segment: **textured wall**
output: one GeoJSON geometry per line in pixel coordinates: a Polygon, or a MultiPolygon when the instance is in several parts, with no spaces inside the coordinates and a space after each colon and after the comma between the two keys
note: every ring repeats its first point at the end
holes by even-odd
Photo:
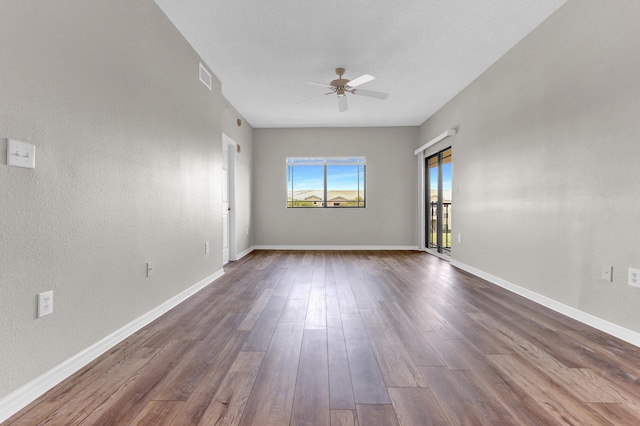
{"type": "Polygon", "coordinates": [[[449,144],[453,144],[454,188],[460,187],[459,195],[454,194],[454,234],[462,234],[462,244],[454,238],[453,256],[456,260],[528,289],[640,333],[640,289],[627,286],[627,267],[640,268],[640,126],[640,56],[634,47],[640,36],[640,3],[634,0],[617,0],[614,5],[595,0],[572,0],[566,4],[422,126],[419,145],[452,127],[458,127],[458,134],[431,148],[429,154],[449,144]],[[600,280],[602,265],[614,266],[614,283],[600,280]]]}
{"type": "Polygon", "coordinates": [[[222,101],[219,82],[214,77],[214,91],[207,90],[198,80],[198,56],[151,0],[129,2],[122,0],[97,1],[65,0],[50,2],[31,0],[4,0],[0,17],[0,286],[0,398],[222,268],[220,249],[204,255],[204,241],[209,241],[212,248],[221,246],[221,222],[215,218],[220,206],[221,117],[222,101]],[[7,167],[5,137],[36,144],[36,170],[7,167]],[[54,314],[36,320],[36,293],[54,289],[54,314]],[[154,261],[155,277],[145,278],[145,262],[154,261]]]}
{"type": "Polygon", "coordinates": [[[415,178],[417,171],[417,163],[413,151],[418,135],[418,127],[398,127],[394,128],[323,128],[301,129],[256,129],[254,149],[254,197],[255,225],[254,236],[256,245],[354,245],[377,246],[417,246],[416,214],[417,208],[417,184],[415,178]],[[289,156],[315,156],[339,156],[362,155],[367,156],[367,209],[286,209],[287,196],[285,159],[289,156]]]}

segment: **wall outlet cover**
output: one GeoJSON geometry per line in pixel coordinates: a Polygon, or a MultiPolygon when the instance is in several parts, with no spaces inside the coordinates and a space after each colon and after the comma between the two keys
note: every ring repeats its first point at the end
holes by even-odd
{"type": "Polygon", "coordinates": [[[41,293],[38,294],[38,318],[51,314],[53,311],[53,290],[41,293]]]}

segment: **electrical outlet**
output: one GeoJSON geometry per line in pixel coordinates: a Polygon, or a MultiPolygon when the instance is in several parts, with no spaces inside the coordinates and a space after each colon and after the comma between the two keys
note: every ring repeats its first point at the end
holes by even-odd
{"type": "Polygon", "coordinates": [[[38,318],[51,314],[53,311],[53,291],[42,292],[44,293],[39,293],[37,298],[38,300],[38,318]]]}
{"type": "Polygon", "coordinates": [[[628,277],[628,285],[640,288],[640,269],[629,268],[628,277]]]}
{"type": "Polygon", "coordinates": [[[205,242],[204,247],[205,254],[208,254],[209,252],[209,243],[207,242],[205,242]]]}
{"type": "Polygon", "coordinates": [[[458,239],[457,237],[458,243],[461,243],[461,234],[458,234],[458,239]]]}
{"type": "Polygon", "coordinates": [[[611,266],[602,266],[602,268],[601,279],[609,282],[613,282],[613,277],[612,273],[613,271],[613,267],[611,266]]]}
{"type": "Polygon", "coordinates": [[[153,275],[153,263],[151,262],[147,262],[147,277],[152,277],[153,275]]]}

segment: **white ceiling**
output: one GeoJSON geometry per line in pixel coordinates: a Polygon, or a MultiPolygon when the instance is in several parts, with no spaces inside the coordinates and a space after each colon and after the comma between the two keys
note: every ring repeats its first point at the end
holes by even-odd
{"type": "Polygon", "coordinates": [[[419,126],[563,4],[564,0],[223,0],[155,0],[221,81],[223,94],[254,128],[283,127],[419,126]],[[391,95],[385,100],[348,95],[349,111],[340,113],[335,95],[322,96],[299,104],[302,100],[324,93],[324,88],[301,83],[305,81],[328,83],[337,77],[334,71],[338,67],[346,68],[345,78],[352,80],[365,73],[373,75],[376,79],[359,87],[363,89],[386,92],[391,95]]]}

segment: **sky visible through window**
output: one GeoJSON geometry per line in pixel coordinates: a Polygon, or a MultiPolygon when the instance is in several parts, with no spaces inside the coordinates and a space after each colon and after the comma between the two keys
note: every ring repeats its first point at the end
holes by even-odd
{"type": "MultiPolygon", "coordinates": [[[[362,181],[363,175],[362,166],[354,165],[327,165],[327,190],[354,190],[358,189],[358,180],[362,181]]],[[[322,190],[324,187],[324,166],[312,165],[308,166],[289,166],[288,171],[288,187],[291,188],[291,173],[293,172],[295,190],[322,190]]],[[[360,183],[360,189],[362,189],[362,183],[360,183]]]]}
{"type": "MultiPolygon", "coordinates": [[[[452,173],[451,175],[452,168],[452,164],[453,163],[449,162],[442,165],[443,185],[443,191],[451,191],[452,187],[452,173]]],[[[430,170],[431,176],[429,180],[430,181],[431,191],[437,191],[438,187],[438,175],[437,168],[431,168],[430,170]]]]}
{"type": "Polygon", "coordinates": [[[309,166],[288,166],[288,175],[287,180],[288,184],[288,188],[292,188],[292,177],[295,181],[295,190],[319,190],[324,188],[324,166],[309,166]]]}

